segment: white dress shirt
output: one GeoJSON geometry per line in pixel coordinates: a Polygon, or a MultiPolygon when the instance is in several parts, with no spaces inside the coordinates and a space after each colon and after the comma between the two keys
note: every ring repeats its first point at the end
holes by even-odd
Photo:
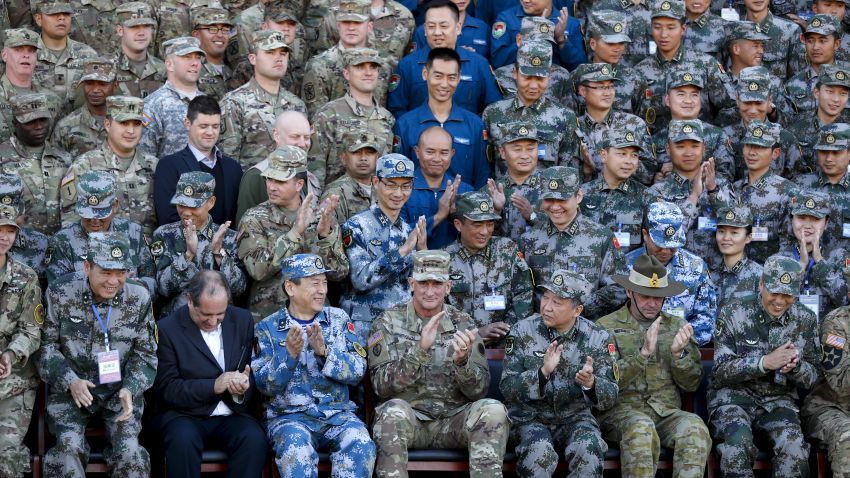
{"type": "MultiPolygon", "coordinates": [[[[213,356],[216,360],[223,371],[225,370],[225,363],[223,345],[222,328],[220,323],[219,325],[215,330],[208,332],[201,330],[201,334],[204,341],[209,348],[213,356]]],[[[232,410],[222,401],[219,401],[216,407],[211,414],[211,416],[227,416],[232,414],[232,410]]]]}

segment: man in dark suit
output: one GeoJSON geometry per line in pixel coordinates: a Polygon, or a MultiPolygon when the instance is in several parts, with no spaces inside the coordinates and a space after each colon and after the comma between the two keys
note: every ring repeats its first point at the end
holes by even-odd
{"type": "Polygon", "coordinates": [[[212,174],[216,181],[215,195],[218,199],[210,213],[215,224],[223,224],[228,221],[236,225],[236,216],[238,192],[242,174],[241,166],[234,159],[224,156],[216,145],[220,134],[221,109],[214,98],[207,96],[198,96],[189,102],[184,125],[188,132],[188,144],[184,149],[160,159],[155,171],[154,188],[154,201],[158,224],[162,225],[181,220],[175,208],[170,202],[174,194],[179,177],[185,172],[200,171],[212,174]]]}
{"type": "Polygon", "coordinates": [[[198,273],[190,282],[186,290],[188,304],[158,322],[159,332],[159,365],[154,386],[159,411],[152,422],[162,438],[168,476],[178,477],[200,477],[202,452],[206,448],[224,450],[228,455],[228,477],[261,477],[269,445],[262,427],[252,415],[248,405],[255,388],[250,367],[254,333],[253,319],[248,311],[230,305],[230,293],[227,281],[220,271],[205,270],[198,273]]]}

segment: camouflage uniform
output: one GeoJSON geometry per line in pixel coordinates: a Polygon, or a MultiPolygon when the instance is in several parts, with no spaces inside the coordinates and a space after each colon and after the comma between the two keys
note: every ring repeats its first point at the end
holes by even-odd
{"type": "MultiPolygon", "coordinates": [[[[597,421],[591,414],[591,406],[600,411],[609,410],[617,402],[618,390],[614,340],[602,327],[580,316],[575,318],[574,326],[560,334],[556,329],[546,326],[540,314],[534,314],[513,326],[506,340],[504,366],[500,387],[512,421],[511,439],[516,443],[517,471],[523,477],[548,477],[553,475],[562,449],[572,475],[584,477],[601,477],[607,445],[602,438],[597,421]],[[559,363],[547,379],[542,372],[545,351],[553,341],[564,347],[559,363]],[[575,380],[576,374],[583,366],[588,355],[593,359],[594,386],[587,390],[575,380]]],[[[577,273],[559,269],[554,272],[543,287],[559,297],[581,303],[590,295],[592,286],[577,273]]]]}
{"type": "MultiPolygon", "coordinates": [[[[769,94],[776,108],[778,118],[789,109],[785,105],[783,91],[783,81],[771,74],[765,66],[757,65],[742,68],[737,74],[730,70],[727,83],[729,94],[728,101],[721,106],[715,117],[715,123],[723,127],[741,122],[741,114],[735,99],[740,98],[742,102],[767,102],[769,94]]],[[[756,24],[752,22],[735,22],[729,28],[729,43],[738,40],[746,40],[763,43],[770,40],[768,36],[761,32],[756,24]]]]}
{"type": "MultiPolygon", "coordinates": [[[[93,115],[86,104],[85,104],[57,121],[49,141],[67,152],[74,158],[95,149],[105,142],[107,137],[103,122],[104,117],[93,115]]],[[[92,81],[113,82],[116,78],[112,62],[103,58],[92,58],[86,60],[83,69],[83,74],[78,81],[78,86],[85,81],[92,81]]]]}
{"type": "MultiPolygon", "coordinates": [[[[113,217],[113,208],[116,200],[115,193],[115,177],[106,171],[91,171],[81,175],[77,184],[77,201],[74,211],[83,219],[112,219],[107,231],[119,234],[127,240],[129,245],[128,277],[134,279],[146,288],[151,297],[156,296],[156,271],[154,261],[148,248],[141,226],[137,223],[123,218],[113,217]]],[[[47,259],[47,277],[50,284],[71,274],[84,272],[83,262],[88,254],[90,235],[80,221],[66,226],[50,238],[49,253],[47,259]]]]}
{"type": "MultiPolygon", "coordinates": [[[[59,193],[60,181],[65,169],[71,164],[71,157],[66,152],[47,143],[39,147],[32,147],[24,144],[14,135],[0,145],[0,169],[6,172],[17,174],[24,183],[23,198],[26,223],[38,231],[47,234],[52,234],[60,228],[59,203],[59,193]]],[[[42,94],[26,94],[12,97],[9,104],[11,113],[19,123],[28,123],[38,119],[51,118],[46,97],[42,94]]]]}
{"type": "MultiPolygon", "coordinates": [[[[0,381],[0,427],[2,433],[0,440],[0,475],[11,477],[23,476],[24,472],[30,471],[30,452],[24,443],[33,409],[38,381],[33,354],[38,350],[40,342],[40,328],[44,321],[45,311],[41,301],[41,293],[36,272],[6,254],[4,267],[0,270],[0,331],[0,349],[13,353],[11,374],[0,381]]],[[[15,220],[17,213],[15,206],[0,205],[0,225],[16,226],[15,220]]]]}
{"type": "MultiPolygon", "coordinates": [[[[846,31],[846,26],[842,24],[842,19],[834,19],[837,26],[835,38],[840,40],[840,46],[835,51],[835,61],[840,62],[848,62],[850,59],[850,52],[848,52],[848,46],[850,46],[850,35],[846,31]]],[[[805,42],[801,41],[793,46],[789,63],[790,65],[790,71],[800,71],[806,68],[810,62],[805,47],[805,42]]],[[[813,21],[815,17],[820,17],[822,24],[831,23],[834,16],[823,14],[816,14],[807,20],[807,24],[813,21]]],[[[804,28],[804,35],[808,28],[804,28]]]]}
{"type": "MultiPolygon", "coordinates": [[[[764,309],[759,295],[721,310],[717,322],[713,373],[708,392],[708,406],[710,414],[710,424],[717,446],[721,470],[725,476],[752,476],[753,463],[757,450],[753,442],[753,432],[768,436],[774,450],[773,473],[778,476],[809,476],[808,462],[809,446],[801,430],[797,404],[797,388],[808,389],[814,385],[820,374],[815,365],[819,341],[814,327],[815,319],[813,314],[801,304],[795,302],[781,317],[773,317],[764,309]],[[763,359],[766,354],[788,342],[795,344],[799,353],[799,362],[796,368],[788,374],[763,369],[763,359]]],[[[794,259],[771,257],[765,264],[762,277],[767,291],[795,296],[799,293],[801,269],[794,259]]]]}
{"type": "MultiPolygon", "coordinates": [[[[158,158],[143,153],[137,147],[132,158],[119,158],[111,149],[108,142],[104,142],[99,148],[86,153],[75,159],[62,179],[60,190],[62,214],[62,223],[66,225],[77,222],[79,218],[74,210],[76,202],[76,185],[79,175],[87,171],[111,171],[117,179],[116,188],[120,206],[118,215],[141,224],[146,234],[152,233],[155,228],[155,215],[153,199],[153,175],[158,158]]],[[[108,97],[108,116],[115,122],[142,120],[142,100],[137,98],[121,96],[108,97]]]]}
{"type": "Polygon", "coordinates": [[[154,17],[157,21],[156,35],[152,43],[155,47],[155,52],[158,57],[163,58],[167,57],[165,42],[175,38],[190,34],[194,26],[191,20],[191,10],[196,8],[220,6],[220,2],[216,0],[146,0],[152,4],[154,17]]]}
{"type": "MultiPolygon", "coordinates": [[[[373,432],[378,451],[376,477],[407,477],[407,451],[412,448],[469,448],[470,476],[474,478],[496,478],[502,476],[502,466],[510,425],[505,407],[499,401],[485,397],[491,379],[483,342],[477,334],[461,364],[454,362],[454,334],[474,327],[473,318],[449,305],[444,305],[435,340],[430,349],[424,351],[420,345],[420,335],[429,318],[420,318],[414,306],[415,298],[382,312],[372,324],[368,345],[370,378],[374,389],[381,402],[376,408],[373,432]]],[[[446,282],[449,278],[449,254],[444,251],[419,251],[414,254],[412,280],[446,282]]]]}
{"type": "MultiPolygon", "coordinates": [[[[342,310],[326,306],[309,323],[320,325],[327,356],[321,357],[316,355],[306,335],[307,324],[291,315],[285,306],[258,323],[256,332],[258,351],[251,363],[258,390],[267,397],[265,405],[268,435],[276,454],[276,462],[281,477],[317,477],[318,447],[329,450],[334,476],[371,477],[375,459],[375,447],[364,424],[355,414],[355,405],[349,398],[349,387],[359,384],[366,370],[366,352],[352,331],[354,327],[342,310]],[[304,330],[304,346],[297,358],[290,355],[285,346],[288,333],[297,322],[304,330]]],[[[309,254],[297,254],[284,260],[282,266],[282,280],[290,280],[332,272],[317,255],[309,254]]]]}
{"type": "Polygon", "coordinates": [[[720,17],[707,10],[694,20],[685,18],[684,24],[686,27],[683,43],[687,49],[708,54],[716,59],[717,61],[722,62],[727,53],[726,49],[727,41],[726,30],[728,22],[720,17]]]}
{"type": "MultiPolygon", "coordinates": [[[[228,86],[228,82],[233,73],[231,67],[226,64],[216,65],[204,59],[202,62],[201,73],[198,82],[198,88],[201,93],[211,96],[220,101],[230,89],[228,86]]],[[[232,32],[233,24],[226,9],[219,8],[198,8],[196,11],[194,7],[191,12],[192,26],[190,30],[217,25],[226,25],[231,27],[231,36],[232,32]]]]}
{"type": "MultiPolygon", "coordinates": [[[[44,459],[44,471],[46,476],[69,476],[82,478],[89,455],[89,446],[84,435],[87,425],[92,418],[100,416],[106,429],[107,442],[103,454],[112,475],[130,478],[150,477],[150,462],[148,453],[138,442],[144,405],[143,392],[152,386],[158,362],[156,352],[156,328],[153,318],[151,297],[143,287],[128,280],[112,299],[97,302],[85,276],[73,276],[50,285],[46,294],[47,316],[42,334],[42,345],[37,365],[41,377],[49,386],[47,401],[47,418],[49,430],[57,437],[57,444],[48,451],[44,459]],[[118,382],[100,383],[96,359],[107,341],[112,350],[119,354],[121,378],[118,382]],[[90,407],[78,408],[70,395],[69,386],[79,379],[95,383],[97,387],[89,389],[93,399],[90,407]],[[114,420],[123,412],[118,393],[121,388],[127,389],[132,397],[133,409],[131,417],[122,423],[114,420]],[[105,319],[95,320],[93,310],[105,319]]],[[[107,233],[91,239],[88,259],[106,270],[129,269],[129,245],[119,234],[107,233]]]]}
{"type": "MultiPolygon", "coordinates": [[[[770,164],[770,173],[778,176],[782,176],[809,171],[813,171],[814,163],[807,167],[803,157],[803,149],[793,133],[794,125],[790,125],[788,129],[782,128],[779,132],[778,146],[781,154],[770,164]]],[[[740,180],[746,176],[746,167],[743,157],[743,142],[748,127],[741,122],[725,127],[724,131],[730,143],[730,148],[734,154],[735,172],[735,179],[740,180]]],[[[779,127],[778,123],[764,122],[775,127],[779,127]]]]}
{"type": "Polygon", "coordinates": [[[506,201],[501,213],[501,221],[496,224],[496,234],[506,237],[518,243],[521,236],[528,231],[535,222],[543,218],[540,208],[541,201],[540,197],[544,191],[544,185],[542,175],[539,171],[535,171],[520,184],[507,172],[502,178],[497,180],[497,184],[503,187],[506,201]],[[515,194],[526,198],[536,211],[532,213],[532,219],[527,222],[519,210],[511,203],[510,198],[515,194]]]}
{"type": "MultiPolygon", "coordinates": [[[[331,278],[340,279],[348,274],[348,260],[343,250],[339,226],[334,226],[328,236],[319,239],[317,228],[318,217],[314,216],[314,222],[307,225],[303,236],[294,231],[298,210],[291,211],[267,201],[248,210],[241,220],[237,237],[238,255],[243,262],[248,275],[255,281],[251,284],[248,304],[256,322],[273,313],[287,300],[282,285],[284,280],[280,272],[280,260],[295,254],[306,252],[318,253],[335,272],[331,278]]],[[[291,146],[282,146],[269,157],[269,168],[261,175],[265,178],[286,181],[295,178],[296,174],[306,172],[306,154],[299,148],[291,146]]]]}
{"type": "MultiPolygon", "coordinates": [[[[759,284],[763,270],[762,265],[750,259],[744,254],[730,269],[724,261],[719,268],[711,270],[711,280],[716,285],[717,295],[718,311],[733,302],[758,294],[759,284]]],[[[733,208],[722,207],[717,210],[717,226],[729,226],[743,228],[752,225],[752,215],[748,207],[742,206],[733,208]]]]}
{"type": "MultiPolygon", "coordinates": [[[[48,245],[48,237],[44,234],[26,226],[19,228],[14,242],[7,255],[14,260],[33,269],[38,275],[40,279],[44,278],[46,266],[45,261],[48,245]]],[[[23,185],[20,177],[16,174],[11,174],[0,171],[0,205],[13,205],[17,211],[17,215],[21,215],[24,211],[24,206],[22,201],[23,185]]]]}
{"type": "MultiPolygon", "coordinates": [[[[147,52],[144,67],[141,73],[135,71],[130,60],[123,52],[119,46],[116,50],[117,54],[114,61],[116,68],[116,76],[119,84],[120,94],[145,98],[163,85],[167,79],[165,63],[160,59],[147,52]]],[[[121,5],[116,10],[117,21],[126,28],[141,25],[151,25],[155,30],[156,22],[152,17],[152,12],[148,4],[141,2],[129,2],[121,5]]],[[[117,35],[111,34],[108,38],[117,38],[117,35]]]]}
{"type": "MultiPolygon", "coordinates": [[[[817,112],[818,108],[813,92],[814,86],[825,85],[832,85],[850,88],[850,65],[843,63],[821,64],[817,72],[812,65],[807,65],[791,78],[785,82],[783,92],[785,96],[785,101],[787,124],[792,124],[795,119],[817,112]]],[[[832,31],[824,28],[810,28],[806,31],[813,33],[818,32],[831,37],[827,32],[832,31]]],[[[825,18],[832,19],[833,17],[824,14],[825,18]]]]}
{"type": "Polygon", "coordinates": [[[118,44],[115,32],[115,26],[117,22],[116,7],[123,3],[117,0],[69,0],[75,12],[72,18],[72,26],[70,38],[86,45],[91,46],[101,55],[110,55],[115,53],[118,44]]]}
{"type": "Polygon", "coordinates": [[[373,27],[370,37],[370,45],[380,46],[381,52],[389,56],[393,62],[393,67],[404,56],[411,41],[416,25],[413,15],[407,8],[400,3],[393,0],[384,0],[383,5],[379,11],[370,10],[370,17],[373,27]]]}
{"type": "MultiPolygon", "coordinates": [[[[337,223],[341,226],[353,216],[369,209],[372,204],[372,188],[371,181],[368,186],[360,183],[348,174],[344,174],[326,186],[320,198],[321,204],[332,195],[338,195],[339,201],[334,212],[337,223]]],[[[383,138],[369,132],[359,134],[355,133],[344,136],[342,146],[347,145],[347,150],[352,153],[364,148],[373,148],[380,156],[387,148],[383,143],[383,138]]]]}
{"type": "Polygon", "coordinates": [[[772,74],[783,81],[794,74],[790,67],[790,62],[795,45],[800,41],[801,31],[799,26],[792,21],[777,17],[768,12],[764,21],[758,24],[760,31],[771,38],[765,44],[762,65],[769,69],[772,74]]]}
{"type": "Polygon", "coordinates": [[[637,2],[630,0],[597,0],[592,3],[594,12],[613,11],[622,14],[625,20],[624,24],[631,40],[627,45],[620,63],[632,68],[650,55],[650,44],[653,40],[651,33],[651,6],[649,0],[641,0],[637,2]]]}

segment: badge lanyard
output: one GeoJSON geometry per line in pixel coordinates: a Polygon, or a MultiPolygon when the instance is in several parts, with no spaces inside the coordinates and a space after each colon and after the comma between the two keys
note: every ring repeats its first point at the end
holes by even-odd
{"type": "Polygon", "coordinates": [[[112,308],[111,304],[108,308],[105,324],[100,315],[97,309],[93,303],[91,307],[102,331],[104,335],[105,348],[107,352],[110,351],[109,339],[108,328],[111,316],[112,308]]]}

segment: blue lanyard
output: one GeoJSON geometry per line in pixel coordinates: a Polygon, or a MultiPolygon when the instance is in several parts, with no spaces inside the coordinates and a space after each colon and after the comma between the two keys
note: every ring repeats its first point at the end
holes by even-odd
{"type": "Polygon", "coordinates": [[[110,350],[109,341],[108,328],[111,316],[112,306],[110,305],[107,312],[106,322],[104,323],[97,309],[93,303],[91,307],[102,331],[104,335],[105,348],[107,352],[110,350]]]}
{"type": "MultiPolygon", "coordinates": [[[[807,294],[810,292],[810,287],[809,285],[812,268],[814,264],[814,259],[811,257],[809,257],[809,261],[805,271],[804,278],[804,287],[807,294]]],[[[800,257],[798,245],[795,245],[793,251],[794,257],[799,261],[800,257]]]]}

